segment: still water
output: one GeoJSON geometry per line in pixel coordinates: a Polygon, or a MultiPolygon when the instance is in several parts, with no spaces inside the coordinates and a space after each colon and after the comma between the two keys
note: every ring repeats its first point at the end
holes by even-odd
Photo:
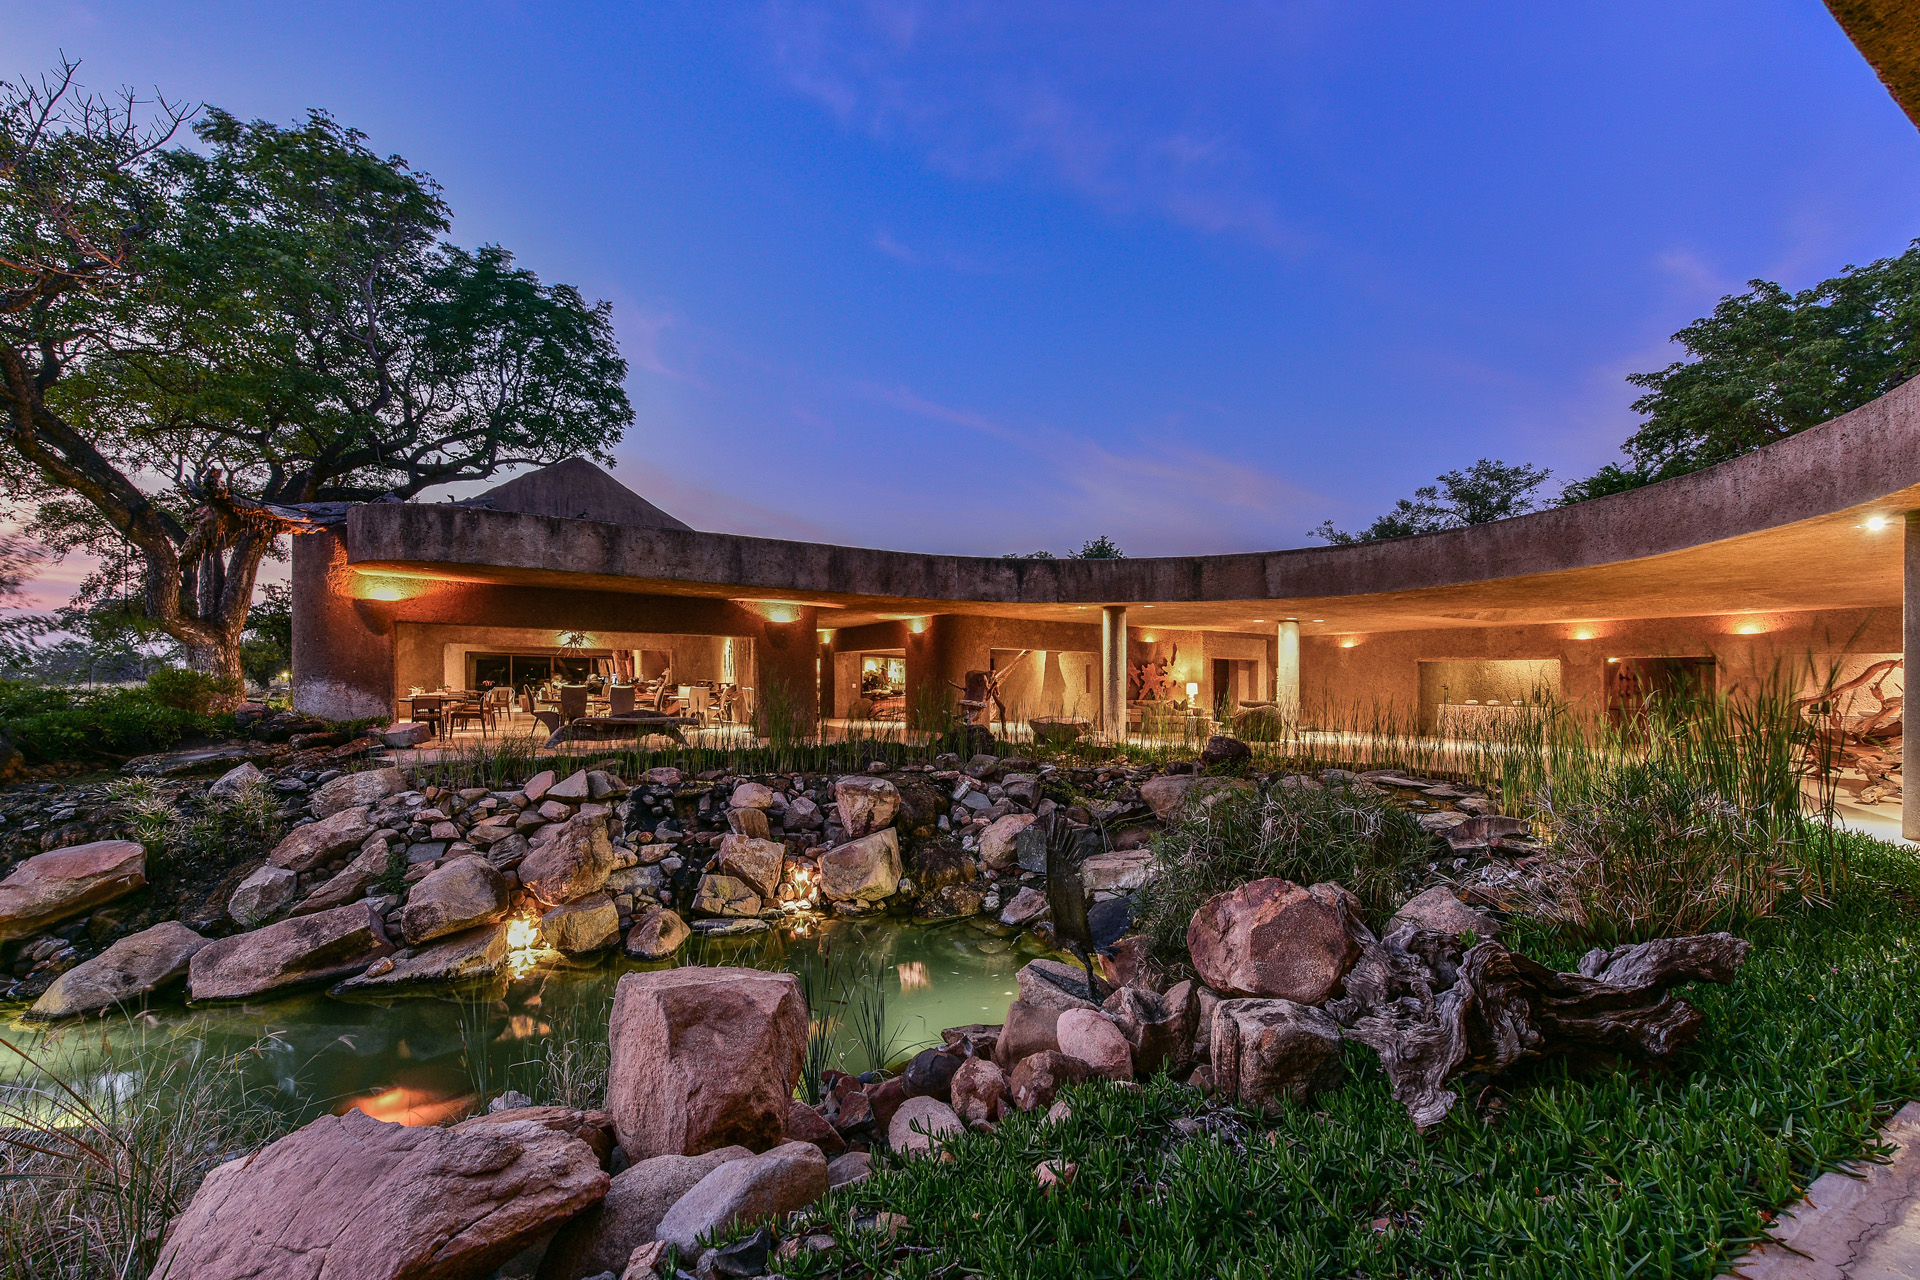
{"type": "MultiPolygon", "coordinates": [[[[681,964],[738,965],[800,973],[826,1009],[835,1065],[858,1072],[870,1065],[855,1011],[884,1007],[885,1040],[892,1062],[939,1040],[942,1027],[1003,1020],[1021,965],[1044,952],[1029,935],[1016,936],[982,918],[931,926],[886,922],[817,921],[738,939],[692,939],[673,961],[643,965],[620,956],[589,965],[546,965],[484,988],[371,1002],[336,999],[320,991],[240,1004],[188,1008],[176,997],[156,1001],[146,1012],[51,1027],[22,1020],[23,1006],[5,1007],[3,1038],[70,1080],[136,1088],[140,1063],[155,1056],[229,1057],[251,1093],[300,1123],[316,1115],[358,1108],[383,1120],[430,1124],[473,1110],[477,1097],[515,1086],[540,1096],[556,1059],[590,1062],[604,1051],[608,1013],[620,975],[681,964]]],[[[31,1070],[19,1055],[0,1052],[0,1085],[31,1070]]]]}

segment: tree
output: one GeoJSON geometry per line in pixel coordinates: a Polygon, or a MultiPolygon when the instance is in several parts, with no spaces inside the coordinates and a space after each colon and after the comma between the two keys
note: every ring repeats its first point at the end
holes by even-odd
{"type": "Polygon", "coordinates": [[[1562,502],[1578,501],[1691,472],[1736,457],[1830,419],[1881,396],[1920,372],[1920,240],[1901,255],[1855,267],[1794,294],[1773,282],[1754,279],[1745,293],[1723,297],[1712,312],[1673,335],[1690,357],[1656,372],[1629,375],[1628,381],[1646,392],[1631,405],[1646,420],[1622,446],[1626,459],[1566,488],[1562,502]]]}
{"type": "MultiPolygon", "coordinates": [[[[1085,541],[1079,550],[1067,553],[1064,558],[1075,559],[1117,559],[1126,558],[1125,554],[1107,534],[1085,541]]],[[[1002,558],[1013,559],[1056,559],[1054,553],[1044,550],[1026,553],[1005,553],[1002,558]]]]}
{"type": "Polygon", "coordinates": [[[0,404],[7,416],[0,447],[27,466],[0,468],[0,491],[37,509],[33,532],[57,551],[85,549],[103,558],[110,576],[132,561],[144,615],[183,645],[192,666],[239,682],[243,633],[259,564],[283,534],[311,527],[300,504],[412,497],[437,484],[486,478],[501,468],[582,454],[603,460],[632,417],[606,303],[587,304],[571,286],[544,284],[497,246],[470,252],[441,241],[450,217],[437,185],[320,111],[290,129],[160,102],[148,109],[129,93],[112,103],[80,93],[70,64],[49,80],[0,88],[0,404]],[[195,115],[199,151],[168,144],[195,115]]]}
{"type": "Polygon", "coordinates": [[[246,678],[254,685],[265,688],[287,670],[291,662],[293,622],[291,592],[286,584],[267,583],[250,611],[241,645],[242,667],[246,678]]]}
{"type": "Polygon", "coordinates": [[[1432,532],[1495,521],[1527,513],[1535,508],[1533,495],[1552,473],[1547,469],[1482,458],[1465,471],[1455,470],[1440,475],[1434,484],[1417,488],[1412,499],[1399,499],[1393,509],[1356,534],[1337,530],[1329,519],[1311,533],[1335,545],[1345,545],[1432,532]]]}

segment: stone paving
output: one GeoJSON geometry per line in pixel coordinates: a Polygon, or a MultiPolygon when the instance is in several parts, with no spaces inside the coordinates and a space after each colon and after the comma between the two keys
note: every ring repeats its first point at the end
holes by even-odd
{"type": "Polygon", "coordinates": [[[1814,1182],[1801,1202],[1781,1215],[1769,1241],[1741,1259],[1722,1280],[1913,1280],[1920,1275],[1920,1102],[1912,1102],[1895,1115],[1883,1131],[1884,1140],[1899,1147],[1888,1164],[1861,1164],[1854,1173],[1828,1172],[1814,1182]]]}

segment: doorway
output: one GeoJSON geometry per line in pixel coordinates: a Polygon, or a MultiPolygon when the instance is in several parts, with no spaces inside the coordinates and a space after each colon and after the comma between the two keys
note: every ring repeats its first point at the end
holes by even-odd
{"type": "Polygon", "coordinates": [[[1610,721],[1617,725],[1643,721],[1653,705],[1683,703],[1712,696],[1717,692],[1717,665],[1714,657],[1608,658],[1607,707],[1610,721]]]}

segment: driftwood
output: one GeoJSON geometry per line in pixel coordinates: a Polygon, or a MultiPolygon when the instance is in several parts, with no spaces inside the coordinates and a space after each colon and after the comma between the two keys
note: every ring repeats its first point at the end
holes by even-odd
{"type": "Polygon", "coordinates": [[[563,724],[553,731],[546,743],[549,748],[570,741],[616,741],[651,734],[664,735],[681,744],[686,745],[680,731],[682,726],[696,724],[694,720],[651,711],[636,711],[614,715],[579,717],[563,724]]]}
{"type": "Polygon", "coordinates": [[[1577,973],[1557,973],[1489,939],[1463,951],[1458,937],[1404,921],[1379,940],[1362,939],[1362,956],[1346,980],[1346,996],[1327,1005],[1347,1036],[1378,1052],[1394,1093],[1421,1133],[1440,1123],[1459,1099],[1448,1083],[1468,1074],[1497,1075],[1524,1061],[1554,1054],[1628,1054],[1658,1062],[1698,1037],[1704,1017],[1669,989],[1690,981],[1730,982],[1749,949],[1748,942],[1726,933],[1667,939],[1586,954],[1577,973]]]}

